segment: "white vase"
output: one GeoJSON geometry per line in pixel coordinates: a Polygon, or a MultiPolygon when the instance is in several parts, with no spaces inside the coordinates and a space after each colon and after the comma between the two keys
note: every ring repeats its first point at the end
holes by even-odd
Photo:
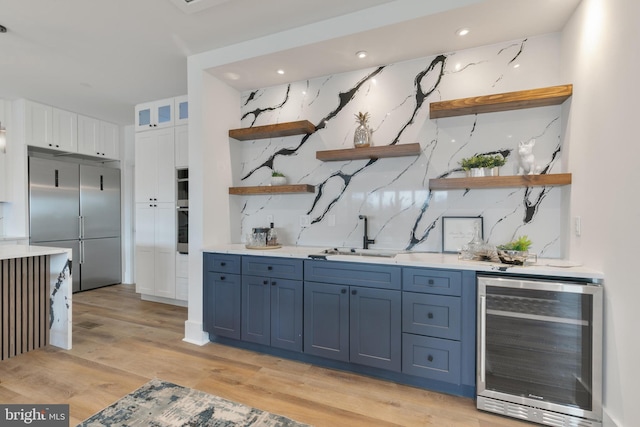
{"type": "Polygon", "coordinates": [[[285,185],[287,182],[287,178],[282,176],[272,176],[271,179],[271,184],[272,186],[276,186],[285,185]]]}
{"type": "Polygon", "coordinates": [[[469,177],[476,177],[495,176],[499,176],[499,169],[498,167],[494,167],[492,168],[472,168],[468,170],[466,170],[466,176],[469,177]]]}

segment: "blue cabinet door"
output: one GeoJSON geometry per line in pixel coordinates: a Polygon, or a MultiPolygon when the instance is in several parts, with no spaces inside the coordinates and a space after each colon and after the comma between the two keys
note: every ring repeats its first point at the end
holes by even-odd
{"type": "Polygon", "coordinates": [[[271,346],[288,350],[302,352],[303,316],[303,288],[302,281],[296,280],[276,279],[272,279],[270,288],[271,316],[271,346]]]}
{"type": "Polygon", "coordinates": [[[349,301],[348,286],[309,282],[304,282],[304,353],[342,361],[349,361],[349,301]]]}
{"type": "Polygon", "coordinates": [[[210,334],[232,338],[240,339],[241,313],[241,284],[240,275],[215,272],[205,272],[204,279],[203,300],[204,330],[210,334]]]}
{"type": "Polygon", "coordinates": [[[242,311],[241,340],[294,351],[302,351],[303,299],[303,289],[301,281],[242,275],[242,311]]]}
{"type": "Polygon", "coordinates": [[[242,309],[241,340],[268,345],[270,344],[270,280],[267,278],[242,275],[242,309]]]}
{"type": "Polygon", "coordinates": [[[356,287],[350,287],[350,362],[400,372],[401,368],[401,291],[356,287]]]}

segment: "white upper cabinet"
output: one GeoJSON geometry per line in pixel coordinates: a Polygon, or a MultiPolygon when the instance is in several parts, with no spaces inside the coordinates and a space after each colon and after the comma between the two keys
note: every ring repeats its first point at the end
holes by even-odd
{"type": "Polygon", "coordinates": [[[138,104],[135,109],[135,131],[143,131],[173,126],[175,117],[174,108],[174,98],[160,100],[142,104],[138,104]]]}
{"type": "Polygon", "coordinates": [[[188,98],[185,94],[185,96],[177,97],[174,100],[175,112],[175,116],[174,120],[176,126],[181,125],[187,124],[189,116],[188,102],[188,98]]]}
{"type": "Polygon", "coordinates": [[[24,104],[25,141],[28,146],[44,148],[48,150],[74,154],[78,154],[115,160],[119,160],[119,129],[117,125],[49,106],[26,100],[20,100],[24,104]]]}
{"type": "Polygon", "coordinates": [[[175,126],[175,168],[188,168],[188,128],[185,124],[181,126],[175,126]]]}
{"type": "Polygon", "coordinates": [[[78,114],[54,108],[52,110],[52,142],[56,149],[60,149],[65,151],[76,152],[78,148],[78,125],[77,127],[78,114]]]}
{"type": "Polygon", "coordinates": [[[135,140],[135,202],[170,202],[175,203],[176,195],[175,188],[176,182],[174,156],[174,129],[162,129],[154,131],[137,134],[135,140]]]}
{"type": "Polygon", "coordinates": [[[54,148],[52,135],[53,131],[53,107],[25,101],[25,137],[27,145],[49,148],[54,148]]]}
{"type": "Polygon", "coordinates": [[[77,151],[77,114],[59,109],[49,106],[36,103],[29,101],[25,101],[25,108],[26,123],[25,136],[27,145],[45,148],[53,150],[62,151],[73,152],[77,151]]]}
{"type": "Polygon", "coordinates": [[[104,122],[94,118],[78,115],[78,153],[96,157],[100,157],[108,159],[119,159],[119,147],[118,126],[110,123],[104,122]]]}
{"type": "Polygon", "coordinates": [[[104,157],[112,159],[120,159],[119,134],[119,129],[118,125],[106,122],[100,122],[100,138],[101,150],[104,157]]]}

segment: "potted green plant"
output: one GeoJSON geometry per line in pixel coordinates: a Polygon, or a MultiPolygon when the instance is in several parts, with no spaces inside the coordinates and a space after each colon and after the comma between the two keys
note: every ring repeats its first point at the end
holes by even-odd
{"type": "Polygon", "coordinates": [[[471,157],[464,158],[459,162],[461,166],[466,172],[468,177],[489,176],[499,176],[499,168],[506,163],[506,159],[501,154],[492,155],[478,154],[471,157]]]}
{"type": "Polygon", "coordinates": [[[528,251],[532,243],[528,236],[524,235],[525,236],[520,236],[516,239],[508,243],[496,246],[496,248],[499,259],[504,263],[518,265],[524,265],[529,256],[528,251]]]}
{"type": "Polygon", "coordinates": [[[271,185],[275,186],[280,185],[284,185],[287,183],[287,179],[285,175],[281,172],[275,170],[272,172],[271,179],[271,185]]]}

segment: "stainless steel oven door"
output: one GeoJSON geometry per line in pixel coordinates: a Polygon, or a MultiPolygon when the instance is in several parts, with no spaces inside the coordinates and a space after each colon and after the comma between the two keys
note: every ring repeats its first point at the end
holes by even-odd
{"type": "MultiPolygon", "coordinates": [[[[502,406],[507,411],[522,411],[522,415],[511,415],[533,421],[541,421],[530,417],[552,416],[556,413],[599,421],[602,420],[602,286],[578,283],[478,276],[478,332],[477,389],[478,403],[502,406]]],[[[497,412],[489,406],[480,408],[497,412]]]]}
{"type": "Polygon", "coordinates": [[[178,207],[177,210],[177,251],[182,254],[188,254],[188,232],[189,216],[188,207],[178,207]]]}

